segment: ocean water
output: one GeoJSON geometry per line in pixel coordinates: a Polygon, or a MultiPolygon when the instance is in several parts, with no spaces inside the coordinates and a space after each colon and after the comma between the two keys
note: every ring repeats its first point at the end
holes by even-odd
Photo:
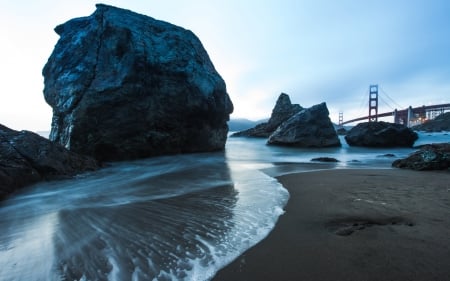
{"type": "MultiPolygon", "coordinates": [[[[153,158],[138,161],[114,163],[99,171],[82,175],[70,180],[39,183],[0,203],[0,280],[209,280],[220,269],[268,235],[275,225],[289,198],[289,194],[274,177],[289,173],[320,169],[377,167],[388,168],[394,159],[405,157],[416,149],[411,148],[373,149],[348,147],[342,137],[343,146],[339,148],[307,149],[267,146],[264,139],[229,138],[225,152],[169,156],[153,158]],[[338,159],[338,163],[315,163],[310,160],[316,157],[332,157],[338,159]]],[[[447,133],[421,134],[417,145],[435,142],[450,142],[450,137],[447,133]]]]}

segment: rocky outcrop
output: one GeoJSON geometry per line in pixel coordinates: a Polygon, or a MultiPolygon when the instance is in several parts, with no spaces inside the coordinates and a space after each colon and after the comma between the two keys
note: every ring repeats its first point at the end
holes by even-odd
{"type": "Polygon", "coordinates": [[[380,122],[370,122],[360,123],[351,129],[345,137],[346,142],[351,146],[376,147],[412,147],[414,143],[418,138],[418,135],[413,131],[404,125],[378,121],[380,122]]]}
{"type": "Polygon", "coordinates": [[[438,144],[430,144],[421,146],[419,150],[413,153],[405,159],[401,159],[395,160],[392,164],[393,167],[402,168],[406,168],[416,170],[445,170],[450,168],[450,143],[442,143],[438,144]]]}
{"type": "Polygon", "coordinates": [[[433,132],[450,131],[450,112],[449,112],[438,115],[435,119],[427,121],[426,123],[419,125],[413,127],[414,130],[421,131],[433,132]]]}
{"type": "Polygon", "coordinates": [[[81,172],[86,171],[94,170],[98,168],[98,164],[94,159],[87,157],[78,155],[69,151],[60,145],[52,142],[34,133],[27,131],[15,131],[0,124],[0,199],[13,192],[18,189],[41,180],[46,180],[72,176],[81,172]]]}
{"type": "Polygon", "coordinates": [[[54,109],[50,139],[63,145],[72,151],[94,157],[101,160],[117,160],[132,159],[165,154],[223,150],[227,138],[229,114],[233,111],[233,105],[226,91],[225,83],[214,67],[200,41],[192,32],[177,26],[126,10],[100,4],[91,16],[73,19],[54,28],[60,38],[43,70],[45,87],[44,94],[46,101],[54,109]]]}
{"type": "Polygon", "coordinates": [[[338,128],[336,131],[338,135],[346,135],[347,134],[347,130],[344,128],[338,128]]]}
{"type": "Polygon", "coordinates": [[[231,136],[240,137],[256,137],[267,138],[285,121],[301,110],[303,110],[301,106],[297,104],[292,104],[290,99],[288,95],[284,93],[281,93],[277,100],[276,104],[272,111],[271,117],[267,122],[259,124],[253,128],[235,133],[231,136]]]}
{"type": "Polygon", "coordinates": [[[329,117],[329,112],[325,103],[321,103],[310,108],[302,110],[281,124],[278,128],[269,138],[267,143],[274,145],[281,145],[303,147],[332,147],[341,145],[333,125],[329,117]]]}

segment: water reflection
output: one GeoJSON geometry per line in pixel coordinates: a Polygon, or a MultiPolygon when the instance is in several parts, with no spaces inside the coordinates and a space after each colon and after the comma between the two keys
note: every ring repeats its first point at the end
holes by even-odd
{"type": "Polygon", "coordinates": [[[16,214],[15,218],[5,218],[2,213],[0,220],[0,256],[0,280],[56,280],[60,277],[52,271],[53,265],[53,241],[52,241],[54,230],[57,220],[57,214],[51,213],[35,217],[31,215],[23,216],[16,214]]]}

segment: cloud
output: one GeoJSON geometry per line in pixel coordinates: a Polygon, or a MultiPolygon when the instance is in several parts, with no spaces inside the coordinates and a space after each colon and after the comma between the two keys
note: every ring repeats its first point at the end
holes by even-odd
{"type": "MultiPolygon", "coordinates": [[[[325,101],[329,109],[331,119],[337,121],[339,111],[343,110],[345,119],[368,113],[365,103],[369,84],[378,84],[400,105],[432,102],[449,101],[450,61],[450,37],[448,33],[450,26],[450,2],[445,0],[424,1],[420,0],[370,0],[366,1],[348,0],[337,1],[327,0],[313,0],[249,1],[234,0],[224,1],[194,0],[187,2],[173,0],[159,1],[112,0],[109,4],[125,8],[182,26],[193,31],[203,43],[218,71],[224,79],[235,107],[234,117],[257,119],[269,116],[279,94],[285,92],[290,95],[292,101],[306,107],[325,101]]],[[[0,13],[0,30],[5,39],[0,51],[2,83],[0,110],[0,121],[15,128],[40,129],[50,126],[51,113],[42,96],[43,81],[40,73],[58,38],[52,28],[74,17],[87,16],[95,10],[94,2],[89,0],[71,1],[43,0],[24,4],[19,1],[3,1],[0,13]]]]}

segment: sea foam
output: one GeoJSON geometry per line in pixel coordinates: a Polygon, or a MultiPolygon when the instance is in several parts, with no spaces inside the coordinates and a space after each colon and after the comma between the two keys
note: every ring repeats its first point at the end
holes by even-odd
{"type": "Polygon", "coordinates": [[[38,280],[207,280],[213,277],[217,271],[264,238],[273,228],[289,197],[288,193],[275,179],[244,165],[229,163],[223,153],[171,156],[114,164],[98,172],[81,176],[77,179],[38,184],[5,202],[0,210],[0,246],[1,280],[38,280]]]}

